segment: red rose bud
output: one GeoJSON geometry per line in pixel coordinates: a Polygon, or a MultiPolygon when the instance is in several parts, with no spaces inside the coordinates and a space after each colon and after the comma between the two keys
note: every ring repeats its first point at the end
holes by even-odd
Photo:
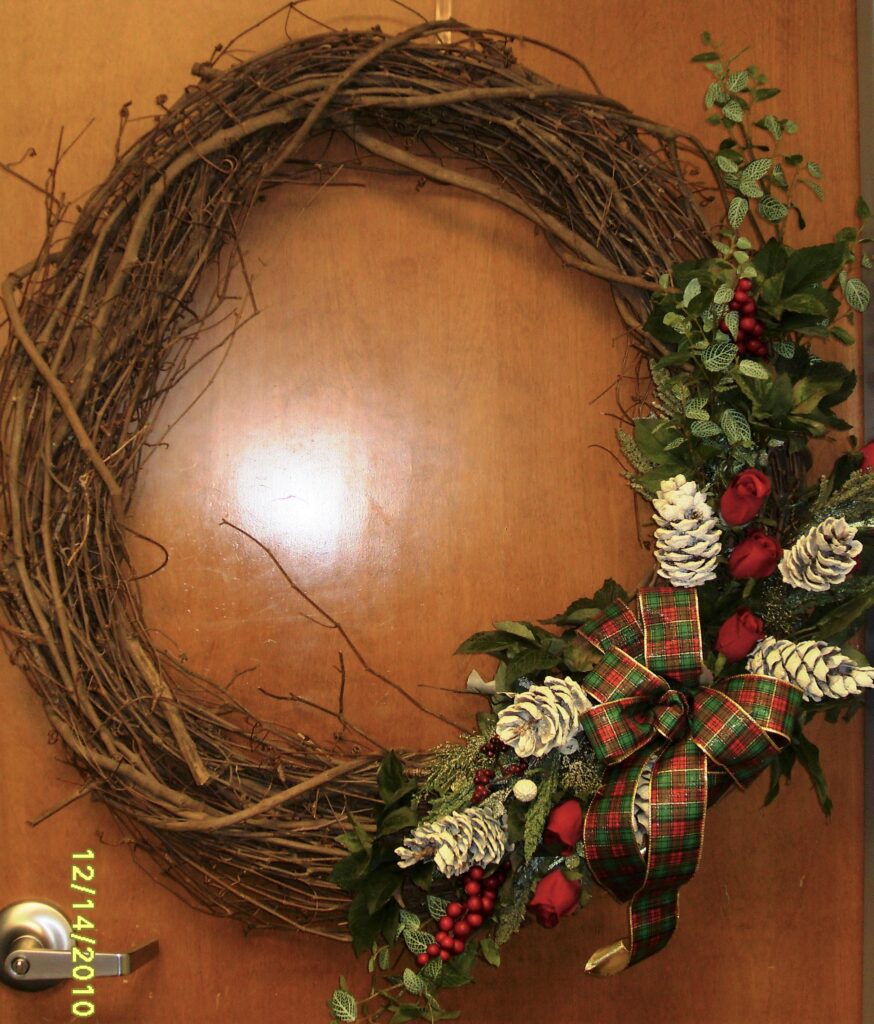
{"type": "Polygon", "coordinates": [[[862,457],[862,461],[860,469],[866,471],[871,471],[874,467],[874,439],[862,447],[861,451],[862,457]]]}
{"type": "Polygon", "coordinates": [[[764,624],[761,618],[752,613],[749,609],[741,608],[724,622],[720,628],[714,647],[716,651],[725,655],[730,662],[738,661],[747,656],[759,640],[764,637],[764,624]]]}
{"type": "Polygon", "coordinates": [[[560,918],[572,914],[578,908],[582,882],[568,880],[560,869],[555,869],[541,879],[527,907],[535,912],[539,924],[547,928],[556,927],[560,918]]]}
{"type": "Polygon", "coordinates": [[[782,548],[778,540],[761,529],[754,529],[735,547],[728,559],[728,570],[731,577],[738,580],[749,579],[764,579],[774,572],[782,555],[782,548]]]}
{"type": "Polygon", "coordinates": [[[771,490],[771,480],[757,469],[746,469],[736,476],[723,494],[720,503],[720,513],[723,519],[728,525],[737,526],[751,521],[760,511],[771,490]]]}
{"type": "Polygon", "coordinates": [[[583,826],[583,807],[577,800],[569,799],[557,805],[550,814],[544,830],[544,841],[548,844],[560,845],[565,853],[570,853],[581,837],[583,826]]]}

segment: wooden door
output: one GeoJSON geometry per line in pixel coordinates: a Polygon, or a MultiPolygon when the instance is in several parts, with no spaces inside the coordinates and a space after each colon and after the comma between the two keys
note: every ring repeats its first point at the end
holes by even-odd
{"type": "MultiPolygon", "coordinates": [[[[235,680],[235,691],[258,711],[316,733],[330,729],[319,717],[269,701],[258,688],[313,696],[336,693],[336,637],[311,625],[262,554],[217,524],[226,516],[268,542],[304,587],[340,619],[379,668],[458,719],[471,713],[466,696],[417,687],[461,689],[470,663],[450,656],[460,639],[494,619],[550,615],[612,574],[633,587],[649,563],[636,541],[633,504],[612,458],[611,385],[623,367],[622,333],[606,289],[562,268],[529,226],[448,190],[380,179],[359,188],[276,192],[256,214],[245,238],[262,313],[242,334],[212,388],[179,425],[144,473],[134,522],[169,548],[170,564],[146,584],[148,620],[207,674],[235,680]]],[[[746,1021],[850,1024],[861,1019],[861,730],[855,725],[816,730],[837,805],[830,824],[823,821],[807,783],[799,777],[774,807],[762,809],[763,784],[727,800],[709,818],[702,866],[683,896],[681,925],[668,950],[614,980],[597,981],[581,970],[590,951],[623,932],[623,912],[604,898],[554,932],[532,927],[507,950],[504,968],[451,999],[468,1021],[717,1024],[746,1021]]],[[[129,979],[101,983],[96,1000],[101,1024],[259,1020],[266,1024],[326,1021],[325,1002],[339,973],[362,980],[347,946],[292,934],[244,935],[236,923],[205,917],[171,895],[101,806],[82,798],[34,828],[27,823],[74,794],[78,784],[22,675],[4,659],[0,669],[2,695],[0,903],[41,896],[69,906],[70,855],[87,846],[97,850],[99,946],[114,951],[158,937],[161,956],[129,979]]],[[[804,151],[819,158],[827,173],[827,202],[810,201],[808,235],[820,241],[849,218],[858,191],[854,11],[852,0],[706,4],[699,2],[454,0],[458,19],[541,38],[584,58],[604,91],[642,114],[697,131],[702,125],[703,72],[688,63],[704,27],[733,50],[744,47],[784,90],[781,107],[802,125],[804,151]]],[[[253,0],[149,0],[144,4],[5,0],[0,159],[39,181],[51,160],[61,125],[67,142],[95,119],[62,163],[61,188],[75,196],[103,177],[111,160],[118,108],[131,99],[134,119],[154,113],[153,97],[182,89],[191,63],[267,12],[253,0]]],[[[363,677],[350,678],[349,710],[391,743],[428,745],[446,735],[363,677]]],[[[41,197],[8,174],[0,177],[0,269],[15,268],[31,257],[40,240],[41,197]]],[[[414,17],[398,5],[323,1],[305,5],[303,13],[336,26],[404,28],[414,17]]],[[[15,1024],[68,1020],[70,995],[62,988],[33,996],[0,990],[0,1019],[15,1024]]],[[[558,57],[521,44],[519,58],[570,84],[583,84],[582,72],[558,57]]],[[[282,19],[267,24],[246,43],[255,49],[282,40],[282,19]]],[[[207,369],[165,411],[169,422],[207,381],[207,369]]],[[[296,35],[318,30],[297,14],[287,26],[296,35]]],[[[144,569],[154,554],[138,548],[144,569]]]]}

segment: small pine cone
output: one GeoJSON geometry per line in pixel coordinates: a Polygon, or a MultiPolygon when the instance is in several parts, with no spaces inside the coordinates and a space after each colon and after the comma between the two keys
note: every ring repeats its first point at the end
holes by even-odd
{"type": "Polygon", "coordinates": [[[766,636],[753,651],[747,662],[747,670],[755,674],[770,675],[795,684],[804,691],[803,700],[818,702],[824,698],[838,699],[859,694],[862,688],[874,688],[874,668],[858,665],[842,653],[839,648],[820,641],[810,640],[797,643],[766,636]]]}
{"type": "Polygon", "coordinates": [[[856,528],[847,524],[844,518],[828,517],[797,540],[791,548],[784,552],[779,567],[783,581],[790,586],[812,592],[823,592],[844,582],[855,566],[855,560],[862,550],[862,544],[856,540],[856,528]]]}
{"type": "Polygon", "coordinates": [[[674,586],[687,588],[696,587],[716,577],[715,569],[721,550],[721,529],[717,515],[707,502],[704,494],[693,481],[688,481],[682,474],[663,481],[653,503],[655,513],[653,517],[658,527],[655,531],[655,558],[659,565],[658,574],[669,581],[674,586]]]}
{"type": "Polygon", "coordinates": [[[512,704],[499,713],[496,729],[498,738],[512,747],[519,758],[541,757],[556,748],[569,747],[576,733],[580,731],[580,716],[593,706],[579,684],[571,678],[547,677],[543,684],[531,686],[526,692],[516,695],[512,704]]]}
{"type": "Polygon", "coordinates": [[[497,800],[486,804],[451,813],[431,822],[421,824],[405,839],[403,845],[395,850],[401,868],[407,868],[422,861],[433,859],[438,870],[446,877],[462,874],[475,864],[484,867],[502,862],[507,852],[507,821],[503,806],[497,800]]]}

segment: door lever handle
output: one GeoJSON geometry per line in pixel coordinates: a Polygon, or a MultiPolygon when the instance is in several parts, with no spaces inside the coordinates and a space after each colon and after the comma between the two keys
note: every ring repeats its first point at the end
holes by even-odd
{"type": "Polygon", "coordinates": [[[24,990],[38,990],[48,988],[62,981],[73,979],[74,967],[85,967],[93,970],[91,977],[110,977],[127,975],[155,957],[159,949],[158,941],[153,941],[126,953],[107,953],[83,950],[83,960],[74,963],[71,926],[63,912],[55,905],[36,901],[24,901],[7,906],[0,913],[0,980],[12,987],[24,990]]]}

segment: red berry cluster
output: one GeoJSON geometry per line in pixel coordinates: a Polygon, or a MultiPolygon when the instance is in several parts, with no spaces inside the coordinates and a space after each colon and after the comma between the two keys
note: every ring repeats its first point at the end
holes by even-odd
{"type": "MultiPolygon", "coordinates": [[[[496,776],[496,771],[490,768],[477,770],[474,776],[475,787],[472,799],[473,804],[480,804],[489,796],[491,784],[496,776]]],[[[502,754],[511,749],[509,745],[500,740],[497,736],[493,736],[479,748],[480,752],[491,758],[496,759],[502,754]]],[[[528,766],[528,759],[503,765],[500,769],[502,776],[506,777],[521,776],[528,766]]]]}
{"type": "Polygon", "coordinates": [[[483,925],[485,919],[494,912],[497,891],[506,879],[508,869],[502,865],[490,877],[485,877],[483,867],[473,866],[463,877],[464,902],[452,902],[447,906],[445,915],[439,921],[434,943],[429,945],[426,952],[417,955],[416,961],[419,966],[424,966],[432,959],[439,956],[444,962],[464,951],[467,939],[472,933],[483,925]]]}
{"type": "Polygon", "coordinates": [[[481,769],[475,773],[474,778],[475,786],[472,801],[474,804],[478,804],[485,800],[489,794],[489,784],[495,777],[495,771],[491,769],[481,769]]]}
{"type": "MultiPolygon", "coordinates": [[[[767,342],[763,339],[764,325],[757,317],[757,304],[750,294],[752,287],[752,280],[744,278],[738,281],[733,297],[729,304],[729,309],[740,313],[739,326],[735,340],[739,354],[746,357],[768,358],[767,342]]],[[[730,333],[724,320],[719,322],[719,328],[725,333],[730,333]]]]}

